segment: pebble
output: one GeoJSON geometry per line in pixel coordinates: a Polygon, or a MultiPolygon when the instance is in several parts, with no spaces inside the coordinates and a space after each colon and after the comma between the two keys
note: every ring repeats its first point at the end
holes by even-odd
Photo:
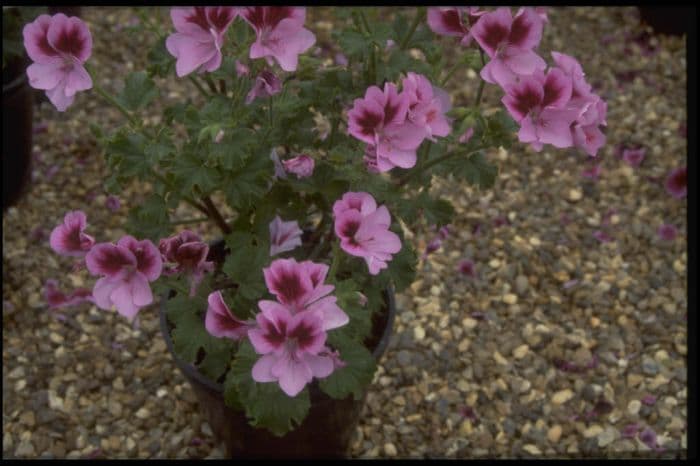
{"type": "Polygon", "coordinates": [[[578,189],[571,189],[568,194],[568,199],[571,201],[576,202],[582,199],[583,195],[582,190],[578,189]]]}
{"type": "Polygon", "coordinates": [[[26,440],[20,442],[16,450],[15,451],[15,455],[19,457],[32,457],[36,455],[35,451],[34,446],[31,441],[26,440]]]}
{"type": "Polygon", "coordinates": [[[631,400],[628,404],[627,409],[628,413],[633,416],[636,416],[639,412],[642,406],[642,405],[640,400],[631,400]]]}
{"type": "Polygon", "coordinates": [[[602,448],[606,447],[616,440],[620,435],[618,431],[613,427],[609,426],[604,429],[604,431],[598,435],[598,446],[602,448]]]}
{"type": "Polygon", "coordinates": [[[411,355],[408,351],[404,350],[401,350],[397,355],[397,360],[399,364],[400,365],[404,367],[411,365],[411,355]]]}
{"type": "Polygon", "coordinates": [[[553,403],[559,405],[563,404],[567,402],[573,398],[574,394],[572,390],[568,389],[564,389],[555,393],[551,398],[553,403]]]}
{"type": "Polygon", "coordinates": [[[604,428],[597,424],[594,424],[584,430],[583,435],[586,438],[592,438],[596,437],[603,432],[604,428]]]}
{"type": "Polygon", "coordinates": [[[19,421],[29,427],[33,427],[34,426],[36,421],[34,413],[31,411],[25,411],[20,417],[19,421]]]}
{"type": "Polygon", "coordinates": [[[503,300],[504,303],[511,305],[513,305],[517,303],[518,299],[517,295],[511,293],[507,293],[509,294],[504,295],[503,300]]]}
{"type": "Polygon", "coordinates": [[[538,456],[542,454],[541,450],[535,445],[531,444],[527,444],[522,447],[524,451],[534,456],[538,456]]]}
{"type": "Polygon", "coordinates": [[[520,275],[516,277],[515,286],[515,288],[518,294],[522,295],[525,294],[529,287],[529,282],[527,278],[523,275],[520,275]]]}
{"type": "Polygon", "coordinates": [[[554,443],[558,443],[561,437],[563,430],[562,426],[558,424],[556,424],[549,429],[547,433],[547,437],[550,442],[554,443]]]}
{"type": "Polygon", "coordinates": [[[392,443],[385,443],[384,446],[384,452],[387,456],[391,457],[395,457],[398,453],[396,448],[394,444],[392,443]]]}
{"type": "Polygon", "coordinates": [[[425,339],[426,333],[424,328],[420,326],[418,326],[413,328],[414,337],[417,341],[421,341],[425,339]]]}
{"type": "Polygon", "coordinates": [[[529,351],[529,347],[527,344],[523,344],[514,349],[512,354],[517,360],[522,359],[527,355],[529,351]]]}

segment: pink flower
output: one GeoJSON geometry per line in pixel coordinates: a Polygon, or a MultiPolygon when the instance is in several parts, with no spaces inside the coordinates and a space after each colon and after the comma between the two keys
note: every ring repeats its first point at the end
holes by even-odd
{"type": "Polygon", "coordinates": [[[248,337],[256,352],[263,355],[252,368],[252,378],[258,382],[278,382],[281,389],[291,397],[295,396],[314,378],[325,378],[335,370],[333,357],[319,355],[326,349],[324,345],[327,337],[321,318],[316,314],[309,312],[293,314],[283,306],[270,307],[260,305],[261,311],[256,317],[258,328],[249,330],[248,337]]]}
{"type": "Polygon", "coordinates": [[[77,17],[70,18],[60,13],[53,16],[41,15],[33,22],[25,25],[23,30],[24,46],[33,62],[27,69],[29,84],[36,89],[46,90],[46,95],[59,112],[63,112],[73,103],[76,92],[92,88],[92,79],[83,65],[91,55],[92,39],[90,32],[85,23],[77,17]]]}
{"type": "Polygon", "coordinates": [[[518,83],[505,86],[506,95],[501,99],[512,116],[521,126],[518,136],[520,141],[534,143],[536,150],[543,144],[551,144],[559,148],[564,148],[573,146],[573,140],[570,127],[576,117],[575,111],[564,107],[571,97],[572,81],[560,69],[552,68],[546,75],[540,71],[532,76],[521,77],[518,83]]]}
{"type": "Polygon", "coordinates": [[[466,143],[473,137],[474,131],[473,127],[470,127],[466,129],[466,131],[458,138],[458,142],[464,144],[466,143]]]}
{"type": "Polygon", "coordinates": [[[270,256],[274,256],[282,252],[291,251],[302,244],[301,237],[303,233],[299,226],[297,221],[291,221],[285,222],[277,215],[269,225],[270,239],[270,256]]]}
{"type": "Polygon", "coordinates": [[[214,263],[206,260],[209,252],[209,247],[206,243],[202,242],[200,237],[196,234],[188,230],[183,231],[171,237],[159,240],[159,250],[165,262],[173,263],[176,265],[167,267],[163,270],[164,274],[169,275],[180,273],[190,274],[190,296],[194,296],[196,292],[196,288],[203,279],[204,273],[214,271],[214,263]]]}
{"type": "Polygon", "coordinates": [[[623,160],[631,166],[634,167],[638,167],[644,159],[646,148],[640,147],[633,149],[629,148],[623,149],[623,160]]]}
{"type": "Polygon", "coordinates": [[[306,155],[303,154],[293,158],[281,162],[288,173],[294,173],[297,177],[299,179],[311,176],[313,172],[315,164],[314,159],[306,155]]]}
{"type": "Polygon", "coordinates": [[[677,236],[678,232],[677,228],[673,225],[669,224],[662,224],[657,231],[659,238],[665,241],[673,241],[677,236]]]}
{"type": "Polygon", "coordinates": [[[340,52],[335,54],[334,59],[335,64],[342,67],[347,67],[349,63],[347,56],[340,52]]]}
{"type": "Polygon", "coordinates": [[[221,291],[216,291],[209,294],[208,299],[208,305],[205,320],[205,329],[212,335],[219,338],[225,337],[237,340],[244,338],[248,332],[254,325],[254,321],[243,321],[237,318],[230,310],[223,300],[221,291]]]}
{"type": "Polygon", "coordinates": [[[84,288],[79,288],[75,290],[69,295],[67,296],[58,289],[58,282],[53,279],[48,279],[45,283],[44,289],[46,301],[51,309],[58,309],[73,306],[85,302],[94,302],[91,290],[84,288]]]}
{"type": "Polygon", "coordinates": [[[542,35],[543,23],[538,14],[531,8],[525,8],[513,18],[509,7],[502,7],[494,11],[483,15],[471,29],[472,36],[491,59],[483,68],[480,75],[486,82],[502,86],[515,81],[518,76],[525,76],[533,74],[537,70],[545,70],[546,62],[532,50],[539,44],[542,35]]]}
{"type": "Polygon", "coordinates": [[[470,29],[486,11],[480,11],[478,7],[432,7],[428,9],[427,18],[430,29],[435,33],[439,35],[452,36],[460,38],[461,45],[468,46],[472,40],[472,36],[470,29]],[[466,22],[464,21],[463,16],[466,16],[466,22]]]}
{"type": "Polygon", "coordinates": [[[390,215],[386,206],[376,207],[376,202],[370,194],[349,192],[345,194],[341,200],[336,201],[333,208],[335,220],[335,232],[339,239],[341,248],[347,253],[354,256],[364,258],[368,266],[370,274],[375,275],[388,266],[387,261],[392,260],[392,255],[398,252],[401,248],[400,238],[388,229],[391,223],[390,215]]]}
{"type": "Polygon", "coordinates": [[[668,193],[675,198],[681,199],[687,196],[687,167],[683,166],[675,169],[670,172],[665,181],[665,187],[668,193]]]}
{"type": "Polygon", "coordinates": [[[326,296],[334,290],[334,285],[324,284],[329,266],[308,261],[298,263],[293,259],[277,259],[271,263],[270,267],[263,269],[266,284],[270,292],[276,296],[279,302],[267,300],[261,300],[258,304],[261,309],[283,307],[294,315],[303,312],[309,312],[317,314],[321,318],[323,330],[328,330],[342,326],[350,321],[346,313],[336,305],[336,296],[326,296]]]}
{"type": "Polygon", "coordinates": [[[602,230],[597,230],[593,233],[593,237],[602,243],[606,243],[614,241],[614,238],[611,236],[606,232],[602,230]]]}
{"type": "Polygon", "coordinates": [[[274,168],[274,172],[273,179],[281,178],[282,180],[287,178],[286,172],[282,163],[279,158],[279,156],[274,148],[270,152],[270,159],[272,160],[274,168]]]}
{"type": "Polygon", "coordinates": [[[133,321],[140,308],[153,303],[153,298],[149,283],[155,280],[160,276],[162,269],[162,261],[160,253],[153,243],[148,240],[138,241],[127,234],[119,240],[116,245],[111,243],[101,243],[94,246],[86,256],[86,265],[92,275],[104,275],[94,284],[93,295],[96,305],[102,309],[110,310],[114,304],[120,314],[133,321]]]}
{"type": "Polygon", "coordinates": [[[596,164],[586,169],[581,173],[582,178],[583,177],[592,180],[597,180],[601,172],[601,170],[602,164],[596,164]]]}
{"type": "Polygon", "coordinates": [[[423,259],[427,258],[428,255],[436,251],[440,248],[442,244],[442,240],[438,237],[437,237],[433,239],[427,244],[426,249],[422,256],[422,260],[423,259]]]}
{"type": "Polygon", "coordinates": [[[215,71],[220,67],[222,60],[221,48],[224,42],[224,35],[229,26],[238,14],[238,9],[233,7],[175,7],[170,10],[171,18],[177,32],[170,35],[166,40],[166,47],[169,53],[177,58],[176,67],[176,73],[179,78],[185,76],[196,70],[201,73],[215,71]]]}
{"type": "Polygon", "coordinates": [[[246,97],[245,103],[249,104],[258,97],[267,97],[280,93],[282,88],[282,84],[278,77],[268,70],[264,70],[257,76],[253,86],[246,97]]]}
{"type": "Polygon", "coordinates": [[[657,399],[657,397],[653,395],[649,394],[648,394],[641,398],[642,403],[648,406],[652,406],[656,403],[657,399]]]}
{"type": "Polygon", "coordinates": [[[426,134],[424,129],[407,120],[407,115],[409,104],[409,98],[405,92],[398,93],[396,87],[393,83],[386,83],[383,91],[376,86],[372,86],[368,88],[363,99],[355,99],[353,107],[348,113],[348,132],[354,137],[366,143],[376,147],[377,161],[377,169],[381,172],[385,172],[397,166],[404,168],[412,168],[416,162],[416,150],[423,140],[426,134]]]}
{"type": "Polygon", "coordinates": [[[273,57],[285,71],[295,71],[298,63],[298,55],[309,49],[315,42],[315,35],[303,27],[305,20],[305,8],[301,7],[245,7],[241,13],[242,17],[252,26],[256,33],[256,40],[251,46],[249,55],[251,59],[266,57],[271,66],[273,57]]]}
{"type": "Polygon", "coordinates": [[[56,226],[51,233],[49,242],[52,249],[57,253],[61,255],[83,257],[91,248],[95,242],[93,237],[82,232],[86,229],[86,216],[84,212],[78,210],[65,213],[63,224],[56,226]]]}
{"type": "Polygon", "coordinates": [[[403,91],[406,95],[409,102],[407,115],[407,119],[416,125],[425,129],[426,137],[434,141],[434,136],[447,136],[451,130],[450,125],[445,113],[449,111],[451,107],[450,98],[448,94],[441,89],[432,86],[429,80],[424,76],[412,72],[408,72],[402,83],[403,91]]]}
{"type": "Polygon", "coordinates": [[[367,144],[365,147],[365,153],[364,151],[363,161],[367,169],[371,173],[381,173],[377,167],[377,154],[376,147],[372,145],[367,144]]]}
{"type": "Polygon", "coordinates": [[[641,441],[651,449],[658,452],[664,451],[663,447],[659,446],[658,444],[656,432],[650,427],[646,427],[642,432],[638,433],[638,437],[640,441],[641,441]]]}

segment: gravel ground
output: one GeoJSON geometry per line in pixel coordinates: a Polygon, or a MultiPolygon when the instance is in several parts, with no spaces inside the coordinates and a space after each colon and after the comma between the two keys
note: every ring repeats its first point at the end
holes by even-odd
{"type": "MultiPolygon", "coordinates": [[[[510,152],[494,150],[489,155],[501,169],[495,189],[483,192],[442,179],[434,186],[451,197],[459,211],[450,237],[419,265],[419,277],[407,292],[397,297],[398,314],[394,337],[376,375],[351,452],[356,457],[488,457],[615,456],[674,457],[686,455],[686,318],[686,202],[670,198],[660,181],[673,167],[685,164],[686,55],[684,38],[645,35],[635,8],[551,8],[540,51],[557,50],[578,57],[590,81],[609,104],[607,143],[598,156],[602,171],[596,182],[580,174],[594,164],[578,152],[546,149],[539,154],[517,143],[510,152]],[[641,167],[633,168],[616,156],[616,147],[637,145],[647,149],[641,167]],[[662,223],[674,224],[680,232],[674,241],[662,241],[656,233],[662,223]],[[655,433],[658,449],[650,449],[630,425],[655,433]],[[474,262],[474,277],[455,271],[464,258],[474,262]]],[[[173,362],[159,333],[156,308],[142,312],[140,329],[133,329],[115,314],[87,306],[64,311],[64,320],[48,311],[41,292],[46,279],[57,278],[63,289],[89,285],[81,272],[68,273],[72,262],[50,252],[47,236],[69,208],[86,210],[91,232],[100,240],[117,237],[128,206],[138,201],[148,187],[134,186],[121,195],[122,208],[114,215],[106,207],[101,182],[106,168],[85,121],[116,124],[122,117],[85,92],[70,110],[61,115],[45,102],[36,109],[34,184],[26,197],[3,215],[3,457],[100,458],[222,457],[208,424],[199,414],[194,394],[173,362]]],[[[124,63],[132,69],[132,50],[142,50],[142,38],[121,29],[129,12],[112,8],[83,8],[83,15],[96,39],[91,62],[107,90],[121,87],[124,63]]],[[[479,79],[472,72],[452,79],[464,98],[473,98],[479,79]]],[[[485,108],[500,106],[498,90],[486,85],[485,108]]],[[[412,240],[423,249],[433,233],[415,231],[412,240]]],[[[170,84],[169,98],[177,100],[185,88],[170,84]]]]}

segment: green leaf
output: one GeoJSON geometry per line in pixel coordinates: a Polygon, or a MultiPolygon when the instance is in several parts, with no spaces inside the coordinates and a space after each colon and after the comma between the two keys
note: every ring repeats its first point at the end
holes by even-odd
{"type": "Polygon", "coordinates": [[[121,93],[117,96],[117,100],[129,110],[134,111],[144,107],[150,103],[154,98],[158,96],[159,92],[154,83],[145,72],[133,72],[128,75],[125,82],[125,86],[121,93]]]}
{"type": "Polygon", "coordinates": [[[359,300],[359,286],[351,279],[338,282],[333,294],[337,297],[337,305],[349,316],[349,323],[335,331],[341,333],[361,344],[369,334],[372,328],[371,313],[369,309],[360,305],[359,300]]]}
{"type": "Polygon", "coordinates": [[[454,216],[455,212],[454,208],[451,203],[443,199],[434,199],[424,190],[419,196],[416,203],[422,210],[427,223],[430,225],[436,225],[438,228],[448,224],[454,216]]]}
{"type": "Polygon", "coordinates": [[[138,238],[148,238],[157,244],[159,239],[169,235],[172,231],[172,227],[169,222],[168,210],[164,199],[160,196],[154,193],[149,195],[146,199],[132,208],[129,213],[126,226],[129,233],[138,238]]]}
{"type": "Polygon", "coordinates": [[[173,65],[175,64],[175,59],[167,50],[165,43],[166,39],[163,39],[156,42],[147,55],[147,70],[149,74],[162,77],[168,77],[172,72],[173,65]]]}
{"type": "Polygon", "coordinates": [[[337,332],[330,332],[328,341],[339,351],[341,360],[345,362],[346,366],[335,370],[331,375],[318,381],[320,388],[333,399],[346,399],[351,393],[356,400],[362,399],[365,389],[372,381],[376,367],[376,362],[371,353],[362,345],[341,335],[337,332]]]}
{"type": "Polygon", "coordinates": [[[341,33],[335,34],[335,40],[338,42],[342,52],[351,58],[357,58],[362,57],[366,50],[367,51],[370,44],[363,34],[352,30],[345,30],[341,33]]]}
{"type": "Polygon", "coordinates": [[[123,130],[114,136],[108,143],[106,149],[106,154],[108,158],[109,166],[118,168],[120,176],[125,177],[130,177],[137,176],[142,177],[150,171],[152,164],[145,153],[145,149],[147,142],[146,138],[140,133],[126,133],[123,130]]]}
{"type": "Polygon", "coordinates": [[[494,184],[498,171],[497,167],[489,163],[481,152],[480,152],[473,155],[466,160],[462,160],[463,164],[463,171],[465,179],[472,185],[478,185],[480,188],[485,189],[491,188],[494,184]]]}
{"type": "Polygon", "coordinates": [[[239,305],[247,303],[247,307],[264,293],[266,289],[262,269],[270,262],[269,251],[269,243],[247,232],[237,231],[226,237],[226,243],[231,252],[226,258],[222,271],[238,285],[237,297],[243,298],[245,302],[237,301],[239,305]]]}
{"type": "Polygon", "coordinates": [[[402,244],[402,248],[392,259],[388,264],[388,267],[380,273],[380,277],[384,276],[393,282],[395,287],[396,292],[401,292],[411,284],[415,280],[417,260],[417,256],[412,246],[404,239],[402,234],[398,233],[401,239],[402,244]]]}
{"type": "MultiPolygon", "coordinates": [[[[252,380],[252,368],[260,356],[256,354],[252,346],[248,341],[243,341],[240,346],[230,372],[231,385],[236,388],[239,400],[253,426],[266,429],[277,436],[282,436],[292,430],[304,420],[310,407],[309,388],[305,388],[293,398],[289,396],[281,390],[277,382],[259,383],[252,380]]],[[[230,393],[226,398],[233,402],[234,395],[230,393]]]]}

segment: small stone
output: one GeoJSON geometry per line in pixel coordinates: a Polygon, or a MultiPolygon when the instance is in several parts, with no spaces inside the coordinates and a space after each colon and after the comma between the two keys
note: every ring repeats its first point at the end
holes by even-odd
{"type": "Polygon", "coordinates": [[[541,451],[536,445],[532,444],[527,444],[522,447],[524,451],[534,456],[541,455],[541,451]]]}
{"type": "Polygon", "coordinates": [[[144,407],[143,407],[138,410],[137,410],[135,414],[137,418],[142,419],[146,419],[150,417],[150,413],[148,409],[144,407]]]}
{"type": "Polygon", "coordinates": [[[426,334],[425,330],[420,326],[418,326],[413,328],[414,337],[417,341],[421,341],[425,338],[426,334]]]}
{"type": "Polygon", "coordinates": [[[523,275],[520,275],[516,277],[515,286],[515,288],[518,294],[522,295],[525,294],[529,287],[529,282],[527,278],[523,275]]]}
{"type": "Polygon", "coordinates": [[[156,394],[158,398],[162,398],[166,396],[168,394],[168,390],[165,388],[162,387],[157,390],[156,394]]]}
{"type": "Polygon", "coordinates": [[[555,404],[560,405],[565,403],[572,399],[574,395],[573,391],[569,389],[565,389],[555,393],[552,397],[552,402],[555,404]]]}
{"type": "Polygon", "coordinates": [[[29,440],[25,440],[20,442],[20,443],[15,451],[15,455],[21,457],[31,457],[36,456],[34,446],[29,440]]]}
{"type": "Polygon", "coordinates": [[[118,377],[113,381],[112,385],[115,390],[124,390],[125,387],[123,381],[122,377],[118,377]]]}
{"type": "Polygon", "coordinates": [[[23,366],[19,366],[9,372],[8,377],[8,378],[13,379],[19,379],[25,376],[25,370],[23,366]]]}
{"type": "Polygon", "coordinates": [[[7,451],[11,449],[13,445],[13,438],[11,433],[6,431],[3,435],[3,451],[7,451]]]}
{"type": "Polygon", "coordinates": [[[127,451],[132,451],[136,446],[136,444],[134,440],[130,437],[128,437],[126,441],[126,447],[127,451]]]}
{"type": "Polygon", "coordinates": [[[507,293],[503,298],[503,302],[510,305],[513,305],[517,303],[518,299],[517,295],[511,293],[507,293]]]}
{"type": "Polygon", "coordinates": [[[122,413],[122,407],[120,403],[114,400],[111,400],[108,404],[108,409],[110,413],[111,414],[116,417],[120,417],[122,413]]]}
{"type": "Polygon", "coordinates": [[[406,367],[410,365],[411,363],[411,355],[408,351],[404,350],[401,350],[397,355],[397,360],[399,365],[406,367]]]}
{"type": "Polygon", "coordinates": [[[552,426],[548,431],[547,436],[548,440],[553,443],[558,443],[561,437],[563,431],[562,426],[557,424],[557,425],[552,426]]]}
{"type": "Polygon", "coordinates": [[[471,421],[472,420],[466,419],[461,423],[460,427],[460,431],[461,435],[466,436],[470,435],[473,431],[473,427],[471,421]]]}
{"type": "Polygon", "coordinates": [[[51,332],[49,336],[50,341],[57,344],[60,344],[64,342],[64,337],[59,334],[51,332]]]}
{"type": "Polygon", "coordinates": [[[395,457],[398,453],[396,447],[392,444],[394,443],[386,443],[384,446],[384,452],[387,456],[391,457],[395,457]]]}
{"type": "Polygon", "coordinates": [[[465,328],[470,330],[475,328],[478,324],[478,321],[470,317],[467,317],[462,320],[462,324],[465,328]]]}
{"type": "Polygon", "coordinates": [[[628,404],[627,409],[628,413],[633,416],[636,416],[639,412],[641,408],[642,405],[640,400],[631,400],[628,404]]]}
{"type": "Polygon", "coordinates": [[[604,429],[599,425],[595,424],[586,429],[583,433],[584,438],[592,438],[596,437],[602,433],[604,429]]]}
{"type": "Polygon", "coordinates": [[[529,238],[529,244],[533,246],[534,247],[539,247],[541,244],[541,242],[539,238],[535,236],[529,238]]]}
{"type": "Polygon", "coordinates": [[[501,263],[498,259],[493,259],[488,263],[491,268],[496,269],[500,267],[501,263]]]}
{"type": "Polygon", "coordinates": [[[495,351],[493,355],[493,357],[497,364],[504,365],[508,365],[508,360],[507,360],[497,351],[495,351]]]}
{"type": "Polygon", "coordinates": [[[109,446],[113,451],[117,451],[120,449],[121,445],[121,441],[119,437],[114,435],[113,435],[109,437],[109,446]]]}
{"type": "Polygon", "coordinates": [[[658,374],[659,370],[659,365],[654,359],[644,356],[642,360],[642,372],[647,375],[651,375],[652,376],[658,374]]]}
{"type": "Polygon", "coordinates": [[[571,189],[568,194],[568,197],[570,201],[576,202],[582,199],[583,195],[582,190],[578,189],[571,189]]]}
{"type": "Polygon", "coordinates": [[[19,419],[20,423],[24,424],[29,427],[33,427],[35,424],[35,416],[33,412],[31,411],[26,411],[21,415],[19,419]]]}
{"type": "Polygon", "coordinates": [[[214,436],[213,435],[213,432],[211,427],[207,422],[203,422],[200,428],[202,433],[207,436],[210,437],[214,436]]]}
{"type": "Polygon", "coordinates": [[[529,347],[527,344],[523,344],[514,349],[512,355],[517,359],[521,359],[525,357],[528,353],[529,351],[529,347]]]}
{"type": "Polygon", "coordinates": [[[615,441],[620,435],[618,431],[614,428],[608,425],[603,432],[598,435],[598,446],[602,448],[606,447],[615,441]]]}

